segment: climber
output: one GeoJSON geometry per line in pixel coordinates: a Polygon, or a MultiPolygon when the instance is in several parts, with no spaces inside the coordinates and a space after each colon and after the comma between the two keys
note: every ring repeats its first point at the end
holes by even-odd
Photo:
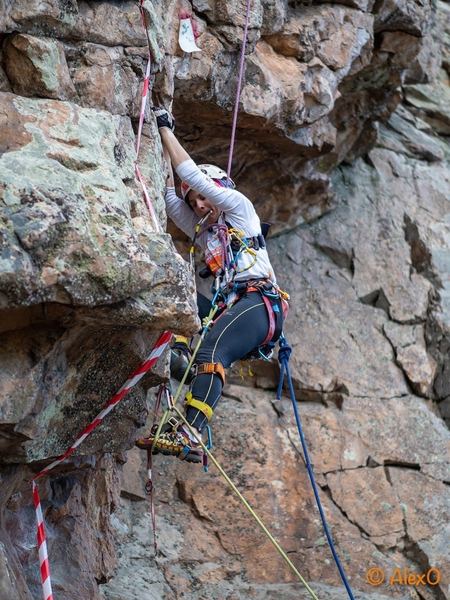
{"type": "MultiPolygon", "coordinates": [[[[177,456],[189,462],[201,462],[202,450],[198,442],[220,399],[225,379],[225,369],[237,360],[267,354],[281,334],[284,314],[287,309],[286,295],[278,287],[268,255],[259,217],[249,199],[235,189],[234,184],[224,171],[213,165],[196,165],[174,135],[174,121],[168,110],[154,109],[169,169],[165,198],[167,213],[177,226],[191,238],[203,250],[208,273],[214,275],[213,302],[220,302],[220,311],[206,335],[196,357],[196,372],[185,400],[186,418],[193,432],[181,423],[173,423],[162,432],[154,444],[154,430],[149,436],[136,440],[137,447],[177,456]],[[182,200],[175,192],[172,165],[180,177],[182,200]],[[199,221],[203,223],[200,232],[196,226],[199,221]]],[[[199,317],[206,317],[211,307],[211,302],[198,293],[199,317]]],[[[190,350],[186,339],[177,338],[174,348],[180,355],[186,355],[186,365],[190,350]]]]}

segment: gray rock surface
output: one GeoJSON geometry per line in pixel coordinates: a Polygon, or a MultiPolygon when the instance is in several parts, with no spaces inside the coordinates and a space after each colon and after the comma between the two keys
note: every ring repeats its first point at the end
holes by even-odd
{"type": "MultiPolygon", "coordinates": [[[[448,3],[419,0],[357,0],[297,2],[253,0],[232,177],[278,236],[268,242],[279,281],[293,297],[286,333],[294,349],[290,366],[324,508],[342,561],[359,600],[439,600],[449,595],[448,515],[450,388],[449,54],[450,28],[448,3]],[[366,572],[379,566],[388,578],[396,567],[421,574],[434,566],[443,572],[438,586],[369,585],[366,572]]],[[[0,596],[28,600],[41,595],[30,483],[31,476],[68,446],[149,352],[158,334],[165,328],[190,335],[197,330],[193,277],[167,233],[156,233],[135,178],[135,139],[148,42],[135,1],[4,1],[0,13],[0,295],[0,596]]],[[[154,401],[154,387],[168,376],[164,357],[70,459],[40,484],[56,599],[124,600],[133,598],[236,599],[307,598],[307,594],[216,474],[160,456],[153,460],[159,553],[153,555],[144,455],[129,450],[154,401]]],[[[276,362],[235,366],[213,424],[216,454],[322,600],[347,598],[329,552],[314,504],[288,398],[273,402],[278,370],[276,362]]],[[[246,2],[144,0],[152,62],[150,89],[153,100],[174,108],[179,136],[198,162],[226,163],[246,2]],[[193,12],[202,52],[186,55],[177,46],[179,10],[193,12]]],[[[163,197],[165,174],[155,122],[148,110],[139,162],[163,231],[166,224],[163,197]]]]}
{"type": "MultiPolygon", "coordinates": [[[[44,302],[90,306],[121,303],[161,284],[180,286],[180,291],[189,283],[181,260],[177,265],[173,258],[173,247],[166,236],[154,236],[146,208],[134,183],[134,137],[129,119],[115,117],[97,110],[81,108],[75,105],[46,100],[25,99],[9,94],[2,94],[1,101],[8,118],[3,127],[3,154],[1,159],[2,215],[4,219],[1,285],[4,308],[31,305],[44,302]]],[[[146,174],[157,186],[162,181],[150,172],[146,174]]],[[[162,190],[152,186],[149,193],[161,196],[162,190]]]]}

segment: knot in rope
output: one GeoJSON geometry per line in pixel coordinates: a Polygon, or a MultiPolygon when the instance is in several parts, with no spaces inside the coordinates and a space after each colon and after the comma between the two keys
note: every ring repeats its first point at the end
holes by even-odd
{"type": "Polygon", "coordinates": [[[278,360],[281,364],[285,364],[289,362],[290,356],[292,352],[292,348],[284,337],[280,339],[279,345],[278,360]]]}

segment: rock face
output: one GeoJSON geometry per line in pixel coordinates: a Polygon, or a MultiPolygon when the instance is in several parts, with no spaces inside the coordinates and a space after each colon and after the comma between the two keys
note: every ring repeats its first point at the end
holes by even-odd
{"type": "MultiPolygon", "coordinates": [[[[447,3],[416,0],[289,2],[282,0],[252,0],[233,174],[241,190],[253,200],[261,217],[273,223],[270,251],[280,284],[291,292],[291,309],[285,332],[293,348],[290,368],[324,508],[338,551],[354,591],[359,599],[442,599],[450,594],[449,516],[450,448],[450,196],[449,143],[450,10],[447,3]],[[434,585],[408,585],[389,580],[398,569],[419,574],[438,569],[442,578],[434,585]],[[382,568],[387,579],[376,588],[365,577],[369,567],[382,568]]],[[[35,472],[65,450],[147,354],[163,328],[190,335],[198,329],[192,274],[167,233],[156,232],[134,173],[137,159],[163,232],[166,224],[163,196],[165,175],[154,117],[147,111],[140,155],[136,158],[135,143],[147,54],[147,36],[135,1],[4,1],[1,9],[0,92],[0,480],[0,597],[30,600],[41,595],[30,480],[35,472]]],[[[291,598],[310,597],[215,472],[155,456],[155,495],[159,552],[153,550],[144,457],[130,447],[154,400],[154,387],[168,378],[164,357],[76,453],[40,484],[55,598],[105,600],[291,598]]],[[[347,597],[331,558],[315,506],[288,398],[273,402],[279,369],[275,361],[234,367],[213,425],[218,458],[320,597],[335,600],[347,597]]],[[[246,2],[145,0],[144,9],[152,60],[152,100],[174,108],[179,136],[197,161],[226,165],[246,2]],[[179,11],[193,12],[201,53],[185,54],[176,46],[179,11]]],[[[171,227],[172,234],[182,246],[183,237],[171,227]]]]}

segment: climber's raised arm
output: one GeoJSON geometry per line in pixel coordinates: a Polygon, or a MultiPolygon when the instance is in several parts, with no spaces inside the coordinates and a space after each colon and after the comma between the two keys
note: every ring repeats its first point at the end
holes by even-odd
{"type": "Polygon", "coordinates": [[[166,179],[165,201],[167,213],[168,215],[177,226],[180,229],[190,237],[194,236],[194,229],[198,219],[183,199],[179,198],[176,193],[173,172],[170,155],[168,150],[164,145],[163,151],[168,173],[166,179]]]}
{"type": "Polygon", "coordinates": [[[159,130],[164,147],[169,154],[170,158],[172,164],[175,169],[183,162],[190,159],[189,155],[184,149],[172,131],[167,127],[165,126],[159,129],[159,130]]]}
{"type": "Polygon", "coordinates": [[[190,159],[190,157],[176,138],[173,132],[175,126],[175,122],[169,111],[161,107],[153,107],[153,111],[155,115],[160,135],[163,143],[165,154],[168,153],[172,165],[175,170],[183,162],[190,159]]]}
{"type": "MultiPolygon", "coordinates": [[[[185,381],[196,358],[196,372],[192,374],[191,389],[185,400],[187,409],[185,422],[174,419],[169,428],[162,431],[158,437],[153,429],[147,437],[140,438],[135,442],[139,448],[179,457],[187,462],[199,462],[203,460],[201,439],[203,431],[212,417],[225,382],[225,369],[237,360],[251,356],[268,358],[275,342],[281,336],[285,309],[268,254],[260,220],[250,200],[237,190],[226,172],[216,165],[208,164],[196,165],[173,134],[174,119],[163,107],[154,110],[164,148],[181,180],[181,199],[170,185],[166,188],[166,205],[168,214],[181,229],[194,231],[193,240],[203,251],[206,268],[199,272],[200,277],[214,275],[211,305],[220,316],[207,325],[196,348],[197,356],[191,354],[188,339],[178,339],[173,348],[175,358],[171,362],[174,376],[178,370],[180,380],[185,381]]],[[[204,296],[201,304],[206,304],[206,309],[199,312],[201,318],[207,316],[210,309],[208,301],[204,296]]]]}
{"type": "MultiPolygon", "coordinates": [[[[248,223],[252,221],[256,216],[252,203],[242,194],[235,189],[234,183],[230,180],[225,172],[213,165],[203,165],[197,166],[184,149],[173,133],[174,121],[170,113],[163,108],[155,108],[154,112],[164,148],[168,153],[173,165],[182,181],[182,190],[183,196],[198,218],[203,217],[207,212],[211,212],[208,222],[216,222],[221,212],[225,213],[228,217],[234,217],[237,225],[243,228],[248,223]]],[[[254,229],[260,229],[259,222],[254,229]]]]}

